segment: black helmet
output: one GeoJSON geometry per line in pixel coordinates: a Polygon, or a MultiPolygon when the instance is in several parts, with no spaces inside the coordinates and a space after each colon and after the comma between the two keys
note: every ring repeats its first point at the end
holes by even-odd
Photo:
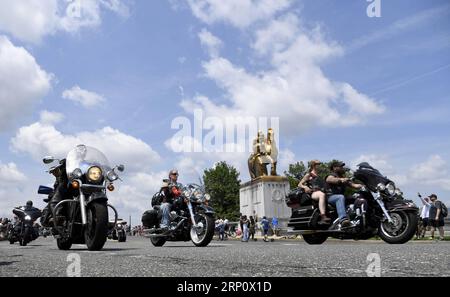
{"type": "Polygon", "coordinates": [[[33,202],[30,200],[26,202],[26,206],[28,207],[32,207],[33,206],[33,202]]]}

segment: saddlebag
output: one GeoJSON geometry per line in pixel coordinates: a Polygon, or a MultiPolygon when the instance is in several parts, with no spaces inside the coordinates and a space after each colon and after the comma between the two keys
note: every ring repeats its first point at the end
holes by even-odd
{"type": "Polygon", "coordinates": [[[312,205],[312,200],[309,194],[305,193],[303,188],[295,188],[288,193],[285,199],[286,201],[287,206],[293,209],[297,209],[303,206],[307,206],[312,205]]]}
{"type": "Polygon", "coordinates": [[[318,209],[316,208],[312,205],[308,206],[303,206],[293,210],[292,215],[289,221],[288,226],[297,230],[309,229],[313,223],[317,218],[318,214],[318,209]]]}
{"type": "Polygon", "coordinates": [[[147,228],[151,228],[155,227],[158,223],[158,214],[157,210],[153,209],[145,212],[144,213],[142,217],[142,222],[143,226],[147,228]]]}

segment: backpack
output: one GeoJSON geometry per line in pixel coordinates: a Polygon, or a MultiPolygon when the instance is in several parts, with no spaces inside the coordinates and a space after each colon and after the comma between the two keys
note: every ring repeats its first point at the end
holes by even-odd
{"type": "Polygon", "coordinates": [[[442,201],[441,204],[441,211],[444,218],[448,216],[448,210],[446,206],[442,201]]]}

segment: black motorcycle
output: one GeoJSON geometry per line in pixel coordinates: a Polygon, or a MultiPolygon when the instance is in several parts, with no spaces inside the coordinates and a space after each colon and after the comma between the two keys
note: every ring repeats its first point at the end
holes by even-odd
{"type": "Polygon", "coordinates": [[[117,240],[119,242],[126,242],[126,228],[127,222],[122,220],[118,220],[115,224],[111,222],[109,227],[108,238],[113,240],[117,240]]]}
{"type": "Polygon", "coordinates": [[[288,224],[290,234],[301,234],[304,240],[310,244],[321,244],[326,241],[329,236],[340,239],[348,239],[363,240],[371,238],[377,235],[386,242],[392,244],[403,244],[413,238],[418,224],[418,208],[413,201],[404,199],[402,193],[391,180],[384,176],[376,169],[365,162],[358,165],[358,169],[354,174],[353,179],[361,183],[365,186],[353,195],[350,199],[346,199],[346,209],[351,225],[343,227],[339,223],[336,209],[329,204],[327,208],[328,216],[335,220],[330,224],[319,224],[320,214],[317,202],[313,201],[308,194],[299,189],[292,190],[286,197],[287,204],[292,210],[292,215],[288,224]]]}
{"type": "Polygon", "coordinates": [[[168,230],[161,233],[159,226],[162,217],[162,213],[160,207],[161,200],[158,192],[152,200],[153,209],[144,213],[142,219],[143,226],[146,228],[144,231],[150,239],[152,244],[157,247],[163,246],[166,241],[187,241],[191,240],[195,246],[203,247],[208,245],[211,241],[214,235],[215,222],[213,209],[209,205],[210,196],[205,191],[203,187],[195,184],[190,184],[183,187],[181,191],[181,195],[175,199],[170,214],[170,225],[168,230]]]}
{"type": "Polygon", "coordinates": [[[16,223],[9,228],[8,235],[8,239],[11,245],[15,243],[15,242],[19,242],[20,246],[25,246],[32,241],[39,237],[39,233],[34,226],[34,222],[40,217],[42,213],[39,209],[35,208],[28,209],[24,207],[18,207],[13,209],[13,214],[19,219],[16,223]]]}
{"type": "MultiPolygon", "coordinates": [[[[67,199],[61,201],[52,209],[53,227],[58,248],[62,250],[66,250],[70,249],[73,243],[78,244],[86,244],[89,250],[101,250],[106,242],[108,233],[108,224],[109,220],[108,207],[112,209],[115,214],[115,222],[117,222],[117,212],[114,207],[108,204],[107,191],[113,191],[114,187],[113,182],[117,181],[119,177],[116,171],[123,172],[125,167],[122,165],[111,168],[108,160],[104,154],[95,148],[83,145],[79,145],[68,153],[65,164],[69,184],[67,185],[69,196],[67,199]],[[60,223],[61,212],[63,219],[60,223]],[[60,211],[57,218],[58,209],[60,211]]],[[[40,186],[38,193],[51,196],[54,189],[44,186],[40,186]]],[[[47,165],[57,160],[52,157],[45,157],[43,161],[47,165]]],[[[53,168],[48,171],[52,172],[53,168]]]]}

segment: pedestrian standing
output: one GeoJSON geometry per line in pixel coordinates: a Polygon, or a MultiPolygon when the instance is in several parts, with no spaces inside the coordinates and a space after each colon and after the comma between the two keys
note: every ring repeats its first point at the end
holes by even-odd
{"type": "Polygon", "coordinates": [[[225,224],[223,220],[221,219],[219,222],[219,238],[222,242],[224,240],[225,228],[225,224]]]}
{"type": "Polygon", "coordinates": [[[248,242],[249,238],[249,222],[246,215],[244,215],[243,218],[242,222],[243,230],[243,237],[242,241],[244,242],[248,242]]]}
{"type": "Polygon", "coordinates": [[[256,241],[255,237],[254,239],[255,233],[256,223],[253,217],[254,216],[250,216],[249,225],[249,232],[250,238],[254,241],[256,241]]]}
{"type": "Polygon", "coordinates": [[[261,221],[261,223],[263,231],[264,241],[268,242],[268,233],[270,225],[268,220],[267,219],[265,215],[261,221]]]}
{"type": "Polygon", "coordinates": [[[436,194],[433,194],[429,196],[429,197],[432,203],[430,209],[429,213],[429,217],[430,223],[432,227],[431,234],[431,239],[434,239],[434,234],[437,228],[439,230],[440,240],[444,240],[444,223],[443,206],[442,202],[438,199],[436,194]]]}
{"type": "Polygon", "coordinates": [[[272,226],[273,232],[275,236],[278,236],[278,219],[275,215],[272,219],[272,226]]]}
{"type": "Polygon", "coordinates": [[[424,238],[427,230],[429,229],[429,215],[431,204],[429,197],[423,198],[422,197],[420,193],[418,193],[418,195],[422,202],[423,206],[421,210],[420,217],[421,222],[422,224],[422,228],[418,234],[419,238],[424,238]]]}

